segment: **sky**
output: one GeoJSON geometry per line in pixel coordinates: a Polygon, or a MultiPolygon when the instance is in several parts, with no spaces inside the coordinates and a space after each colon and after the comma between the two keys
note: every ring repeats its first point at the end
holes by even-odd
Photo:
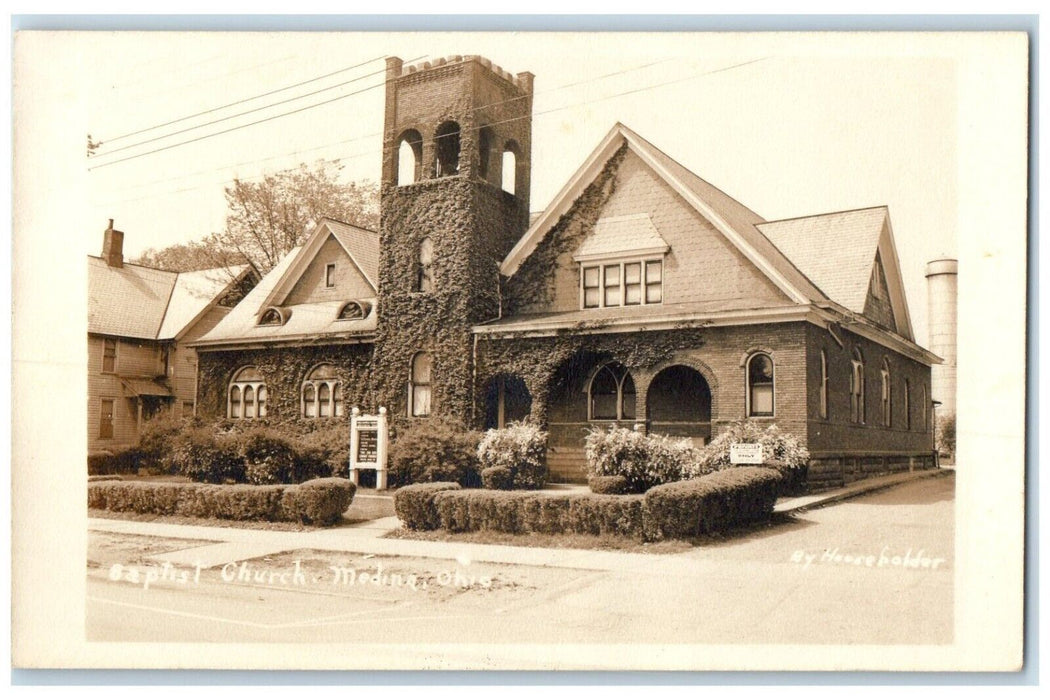
{"type": "Polygon", "coordinates": [[[79,195],[63,205],[82,254],[98,254],[108,218],[125,234],[125,256],[199,238],[222,228],[226,212],[223,188],[235,177],[250,179],[321,158],[341,160],[345,180],[378,180],[381,154],[383,56],[425,60],[456,54],[480,54],[513,73],[535,73],[531,210],[542,210],[612,126],[619,120],[704,178],[769,220],[888,204],[917,340],[926,341],[925,262],[955,254],[956,180],[956,98],[954,61],[916,44],[913,51],[890,50],[877,42],[788,35],[438,34],[308,34],[102,33],[77,36],[66,57],[77,68],[63,150],[55,150],[79,195]],[[86,157],[86,134],[102,144],[93,158],[86,157]]]}

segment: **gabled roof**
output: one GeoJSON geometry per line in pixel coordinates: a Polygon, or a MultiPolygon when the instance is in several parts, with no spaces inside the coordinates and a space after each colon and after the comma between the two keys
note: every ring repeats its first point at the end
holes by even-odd
{"type": "Polygon", "coordinates": [[[662,178],[688,203],[709,221],[757,267],[796,303],[827,300],[824,294],[793,265],[754,225],[765,220],[760,216],[691,172],[625,126],[617,123],[566,184],[541,216],[537,218],[501,264],[501,274],[511,276],[602,170],[606,163],[624,144],[662,178]]]}
{"type": "Polygon", "coordinates": [[[317,225],[301,246],[289,253],[275,269],[282,267],[282,276],[274,281],[270,292],[259,307],[281,306],[329,237],[332,236],[343,248],[352,262],[360,271],[374,291],[378,291],[379,243],[379,233],[327,218],[323,218],[317,225]]]}
{"type": "Polygon", "coordinates": [[[122,337],[157,340],[177,339],[239,280],[249,270],[247,265],[186,273],[177,273],[126,263],[121,267],[111,267],[101,258],[88,255],[88,332],[122,337]]]}
{"type": "MultiPolygon", "coordinates": [[[[309,241],[303,246],[292,249],[217,325],[191,345],[195,347],[224,346],[271,341],[291,342],[296,341],[308,342],[323,339],[329,343],[334,338],[370,338],[376,327],[376,299],[355,300],[369,302],[374,309],[364,319],[350,320],[336,320],[345,301],[330,301],[301,304],[280,308],[287,319],[282,325],[259,325],[258,321],[264,311],[276,305],[267,301],[275,296],[279,285],[285,283],[291,269],[299,266],[309,241]]],[[[328,237],[325,231],[322,241],[328,237]]]]}
{"type": "Polygon", "coordinates": [[[863,314],[877,252],[881,258],[897,327],[895,331],[909,340],[913,337],[898,259],[893,240],[887,206],[823,214],[763,223],[756,227],[797,264],[802,271],[834,302],[857,314],[863,314]]]}

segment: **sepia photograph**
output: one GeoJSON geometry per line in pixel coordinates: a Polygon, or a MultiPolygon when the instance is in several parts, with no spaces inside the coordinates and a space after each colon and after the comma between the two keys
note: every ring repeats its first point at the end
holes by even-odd
{"type": "Polygon", "coordinates": [[[14,662],[17,667],[492,670],[1017,670],[1022,664],[1028,39],[1024,33],[464,33],[24,31],[15,35],[14,399],[28,418],[14,427],[14,662]]]}

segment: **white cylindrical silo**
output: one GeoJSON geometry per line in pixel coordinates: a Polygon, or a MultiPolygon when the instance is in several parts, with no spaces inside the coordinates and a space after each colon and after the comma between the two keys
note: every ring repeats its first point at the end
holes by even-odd
{"type": "Polygon", "coordinates": [[[956,358],[957,336],[957,281],[958,261],[954,259],[938,259],[927,263],[926,274],[928,286],[928,349],[943,359],[943,364],[932,366],[932,377],[931,398],[941,404],[937,412],[939,416],[954,415],[956,410],[956,358]]]}

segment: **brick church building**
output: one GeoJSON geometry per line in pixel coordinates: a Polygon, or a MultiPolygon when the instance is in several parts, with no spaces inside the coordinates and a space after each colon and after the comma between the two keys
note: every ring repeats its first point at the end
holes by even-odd
{"type": "Polygon", "coordinates": [[[548,463],[553,480],[583,480],[583,439],[592,426],[624,425],[638,430],[708,441],[728,424],[745,418],[774,424],[800,437],[811,452],[810,484],[833,485],[875,472],[931,466],[933,457],[931,368],[940,358],[915,344],[888,209],[880,207],[769,222],[690,171],[624,125],[616,124],[541,214],[529,215],[533,75],[509,73],[478,56],[456,56],[410,67],[388,58],[379,233],[329,219],[322,222],[219,323],[194,344],[199,354],[198,414],[242,420],[348,421],[351,406],[370,412],[386,406],[396,428],[432,416],[447,416],[483,428],[530,416],[550,430],[548,463]]]}

